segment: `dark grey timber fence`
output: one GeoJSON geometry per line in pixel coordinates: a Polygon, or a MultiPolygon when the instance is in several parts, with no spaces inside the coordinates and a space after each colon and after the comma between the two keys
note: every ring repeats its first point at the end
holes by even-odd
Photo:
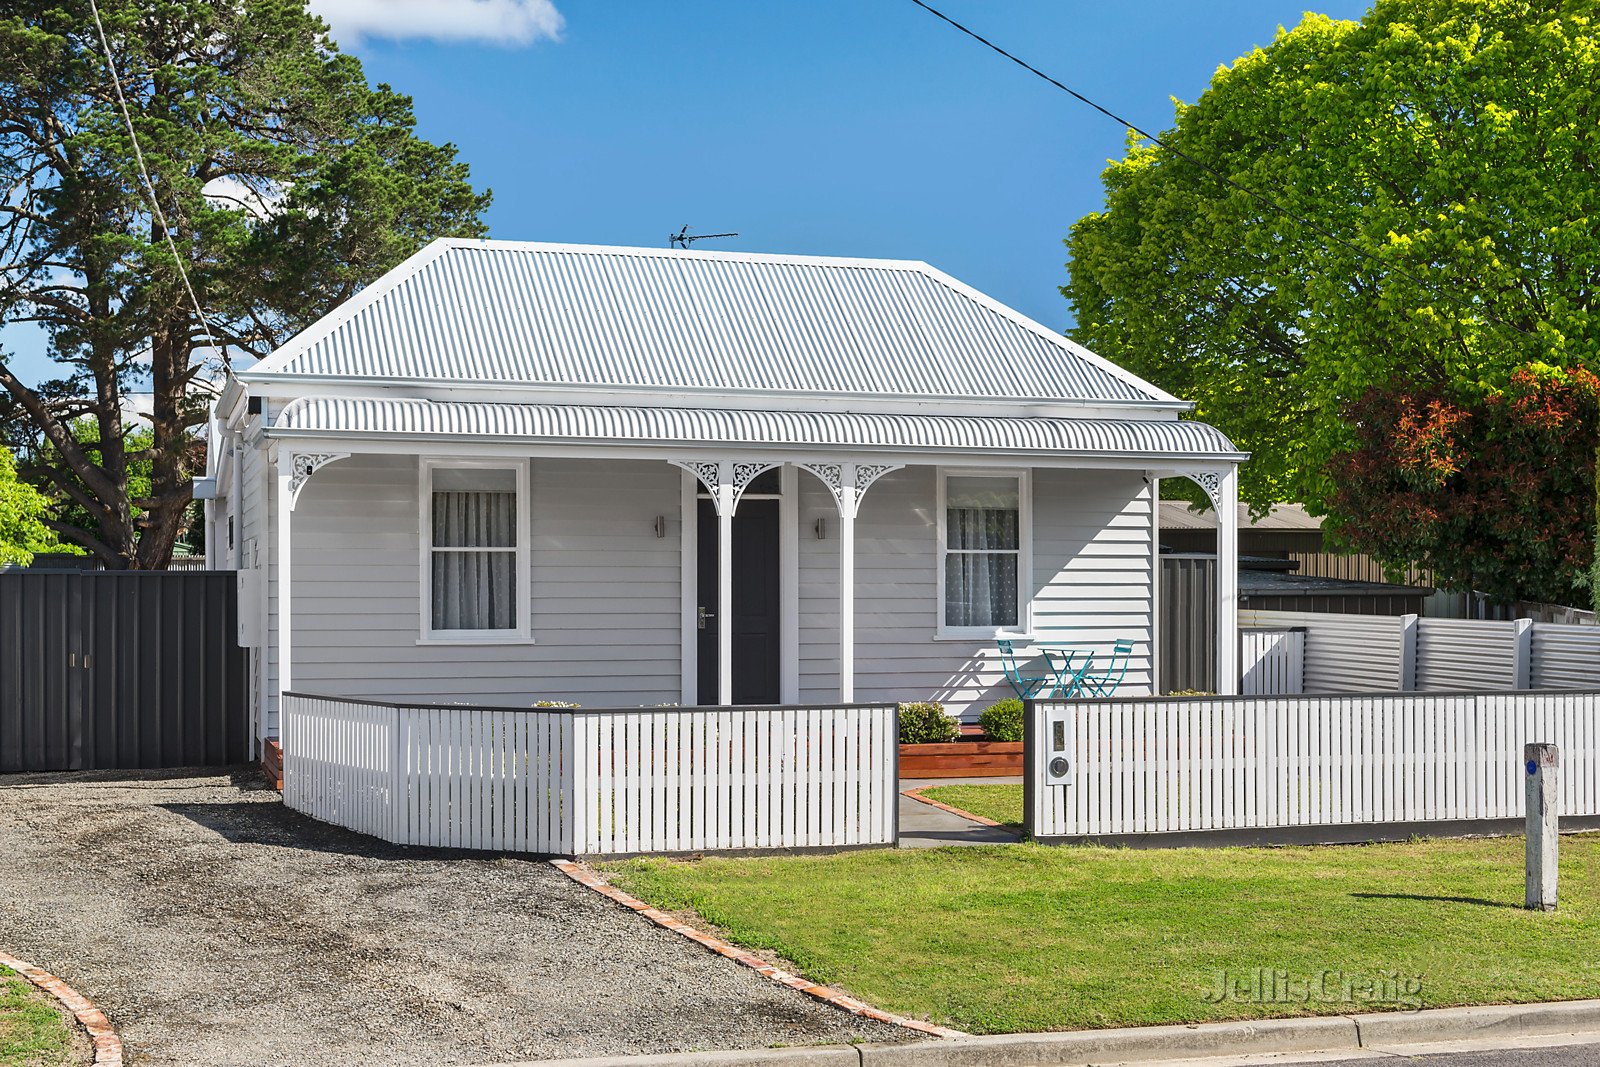
{"type": "Polygon", "coordinates": [[[246,652],[236,644],[237,593],[234,572],[77,572],[24,570],[0,573],[0,772],[154,768],[245,762],[250,756],[246,652]]]}
{"type": "Polygon", "coordinates": [[[1215,558],[1173,556],[1160,559],[1160,607],[1159,682],[1163,692],[1191,690],[1215,693],[1216,670],[1215,653],[1217,601],[1215,558]]]}

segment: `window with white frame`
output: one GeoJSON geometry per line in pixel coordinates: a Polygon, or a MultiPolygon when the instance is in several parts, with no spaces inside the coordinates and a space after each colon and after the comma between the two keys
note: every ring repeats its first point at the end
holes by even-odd
{"type": "Polygon", "coordinates": [[[444,639],[475,637],[497,638],[520,636],[526,632],[523,581],[526,538],[524,473],[520,468],[436,463],[424,465],[424,561],[427,596],[424,634],[444,639]]]}
{"type": "Polygon", "coordinates": [[[1021,584],[1026,558],[1025,478],[1021,475],[1002,475],[947,473],[943,475],[942,577],[942,628],[953,631],[978,632],[1016,631],[1024,628],[1021,584]]]}

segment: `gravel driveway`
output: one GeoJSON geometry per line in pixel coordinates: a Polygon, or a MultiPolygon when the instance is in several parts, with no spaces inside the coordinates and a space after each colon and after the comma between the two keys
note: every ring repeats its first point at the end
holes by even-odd
{"type": "Polygon", "coordinates": [[[597,897],[539,861],[398,848],[295,815],[251,773],[207,773],[142,776],[96,774],[0,776],[0,946],[63,977],[111,1015],[137,1064],[223,1064],[472,1063],[565,1056],[677,1051],[909,1037],[908,1032],[847,1014],[767,981],[597,897]]]}

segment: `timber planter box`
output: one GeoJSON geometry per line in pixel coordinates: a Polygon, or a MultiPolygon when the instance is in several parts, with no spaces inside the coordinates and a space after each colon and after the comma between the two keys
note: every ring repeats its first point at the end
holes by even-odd
{"type": "Polygon", "coordinates": [[[1023,774],[1023,743],[982,740],[963,740],[949,743],[899,745],[899,774],[902,779],[1007,776],[1023,774]]]}

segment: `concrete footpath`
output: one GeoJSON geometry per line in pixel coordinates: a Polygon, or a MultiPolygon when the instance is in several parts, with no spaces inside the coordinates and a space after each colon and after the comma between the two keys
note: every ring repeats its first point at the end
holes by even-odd
{"type": "Polygon", "coordinates": [[[921,788],[965,784],[997,784],[1020,783],[1021,777],[992,777],[986,778],[906,779],[900,780],[898,848],[925,848],[1017,843],[1021,836],[1004,828],[984,825],[907,796],[904,791],[921,788]]]}
{"type": "MultiPolygon", "coordinates": [[[[724,1052],[696,1052],[626,1058],[590,1058],[539,1062],[538,1067],[599,1067],[603,1064],[623,1064],[629,1067],[1037,1067],[1074,1067],[1087,1064],[1150,1063],[1207,1058],[1270,1058],[1278,1060],[1347,1058],[1356,1055],[1427,1055],[1431,1049],[1515,1048],[1524,1044],[1555,1045],[1600,1041],[1600,999],[1528,1005],[1475,1007],[1274,1020],[958,1038],[897,1044],[836,1045],[724,1052]]],[[[495,1067],[536,1067],[532,1064],[502,1064],[495,1067]]]]}

